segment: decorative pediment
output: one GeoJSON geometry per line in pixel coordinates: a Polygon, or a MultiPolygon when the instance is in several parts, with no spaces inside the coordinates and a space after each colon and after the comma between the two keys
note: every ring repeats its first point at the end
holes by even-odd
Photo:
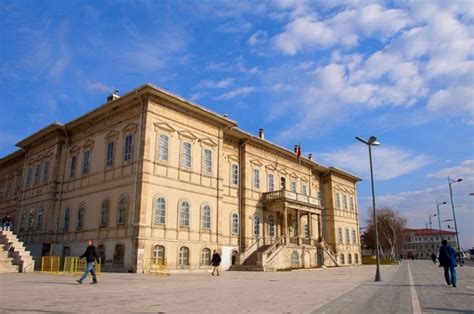
{"type": "Polygon", "coordinates": [[[135,133],[137,129],[137,123],[130,123],[122,129],[122,134],[125,135],[129,133],[135,133]]]}
{"type": "Polygon", "coordinates": [[[238,156],[234,154],[231,154],[227,155],[228,160],[229,160],[233,161],[238,162],[238,156]]]}
{"type": "Polygon", "coordinates": [[[251,159],[250,162],[251,165],[260,167],[263,166],[262,162],[260,160],[256,159],[251,159]]]}
{"type": "Polygon", "coordinates": [[[278,169],[272,164],[267,164],[269,165],[265,165],[265,167],[267,170],[268,171],[275,171],[278,169]]]}
{"type": "Polygon", "coordinates": [[[308,182],[308,179],[306,177],[302,177],[300,180],[303,182],[306,182],[304,183],[308,182]]]}
{"type": "Polygon", "coordinates": [[[285,169],[279,169],[278,171],[280,174],[281,175],[285,176],[289,174],[289,172],[285,169]]]}
{"type": "Polygon", "coordinates": [[[210,138],[206,137],[208,138],[204,138],[200,139],[200,142],[205,145],[213,147],[217,146],[217,143],[210,138]]]}
{"type": "Polygon", "coordinates": [[[162,130],[163,130],[167,132],[171,133],[176,131],[176,129],[172,127],[169,123],[163,122],[156,122],[155,121],[154,126],[155,131],[162,130]]]}
{"type": "Polygon", "coordinates": [[[89,139],[84,143],[83,147],[86,148],[92,148],[94,145],[94,141],[90,139],[89,139]]]}
{"type": "Polygon", "coordinates": [[[80,147],[76,145],[74,145],[74,146],[70,148],[69,152],[71,153],[69,154],[75,154],[80,151],[80,147]]]}
{"type": "Polygon", "coordinates": [[[297,174],[295,173],[290,173],[289,175],[290,177],[295,179],[298,178],[297,174]]]}
{"type": "Polygon", "coordinates": [[[180,138],[186,138],[196,142],[197,138],[194,134],[187,130],[180,130],[182,131],[177,131],[179,135],[180,138]]]}
{"type": "Polygon", "coordinates": [[[105,136],[105,139],[108,141],[115,139],[117,139],[119,134],[119,132],[114,130],[110,132],[105,136]]]}

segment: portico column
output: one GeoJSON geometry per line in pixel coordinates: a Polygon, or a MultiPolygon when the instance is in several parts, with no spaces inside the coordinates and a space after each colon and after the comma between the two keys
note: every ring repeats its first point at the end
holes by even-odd
{"type": "Polygon", "coordinates": [[[288,211],[286,207],[284,209],[283,216],[284,214],[283,221],[283,234],[285,237],[288,236],[288,211]]]}
{"type": "Polygon", "coordinates": [[[309,238],[311,239],[313,238],[312,229],[312,215],[309,211],[307,215],[308,232],[309,238]]]}

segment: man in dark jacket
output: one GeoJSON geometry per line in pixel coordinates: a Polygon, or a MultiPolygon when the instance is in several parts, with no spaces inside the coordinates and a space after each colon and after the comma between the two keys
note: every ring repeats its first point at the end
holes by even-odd
{"type": "Polygon", "coordinates": [[[456,287],[457,277],[456,270],[457,264],[456,257],[456,253],[452,247],[448,245],[447,240],[442,239],[442,246],[440,247],[438,259],[440,263],[440,267],[442,266],[444,269],[444,273],[445,279],[448,285],[453,285],[451,286],[456,287]]]}
{"type": "Polygon", "coordinates": [[[94,245],[92,240],[88,240],[88,246],[86,250],[79,258],[86,258],[87,265],[83,274],[79,280],[76,281],[81,285],[83,281],[87,276],[90,272],[93,278],[93,282],[90,284],[97,284],[97,279],[95,269],[95,261],[99,262],[100,260],[98,256],[97,251],[94,245]]]}
{"type": "Polygon", "coordinates": [[[211,265],[214,266],[212,273],[213,277],[216,271],[217,275],[218,277],[219,275],[219,267],[221,260],[221,258],[218,252],[214,248],[213,255],[211,261],[211,265]]]}

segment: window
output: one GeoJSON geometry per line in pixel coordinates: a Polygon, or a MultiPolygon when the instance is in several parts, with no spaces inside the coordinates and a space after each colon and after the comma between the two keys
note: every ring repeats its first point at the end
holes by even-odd
{"type": "Polygon", "coordinates": [[[38,210],[37,215],[37,224],[36,228],[37,230],[41,230],[42,228],[44,217],[44,209],[40,207],[38,210]]]}
{"type": "Polygon", "coordinates": [[[113,166],[114,156],[115,146],[115,142],[112,141],[107,143],[106,158],[106,166],[113,166]]]}
{"type": "Polygon", "coordinates": [[[29,228],[33,228],[35,219],[35,209],[30,209],[28,213],[28,225],[27,227],[29,228]]]}
{"type": "Polygon", "coordinates": [[[293,251],[291,255],[291,267],[295,268],[298,267],[299,267],[299,256],[297,251],[293,251]]]}
{"type": "Polygon", "coordinates": [[[90,150],[86,150],[83,155],[83,159],[82,174],[84,175],[89,173],[90,165],[90,156],[91,152],[90,150]]]}
{"type": "Polygon", "coordinates": [[[181,203],[180,210],[180,226],[187,227],[189,227],[189,211],[190,207],[188,202],[184,201],[181,203]]]}
{"type": "Polygon", "coordinates": [[[350,200],[350,207],[351,211],[354,211],[354,199],[351,195],[350,200]]]}
{"type": "Polygon", "coordinates": [[[201,257],[201,264],[202,266],[206,266],[210,265],[211,257],[211,250],[209,248],[205,248],[202,250],[201,257]]]}
{"type": "Polygon", "coordinates": [[[121,244],[117,244],[115,247],[115,249],[113,257],[113,264],[116,266],[122,267],[124,262],[124,246],[121,244]]]}
{"type": "Polygon", "coordinates": [[[339,243],[343,243],[343,235],[342,228],[339,227],[338,230],[338,241],[339,243]]]}
{"type": "Polygon", "coordinates": [[[157,199],[156,203],[155,214],[155,218],[154,220],[155,224],[165,224],[166,214],[166,202],[164,198],[161,197],[157,199]]]}
{"type": "Polygon", "coordinates": [[[348,257],[348,264],[351,265],[352,263],[352,256],[349,252],[348,257]]]}
{"type": "Polygon", "coordinates": [[[20,225],[20,229],[24,229],[26,224],[27,214],[27,209],[23,209],[21,214],[20,225]]]}
{"type": "Polygon", "coordinates": [[[275,237],[275,222],[273,216],[270,216],[268,219],[269,232],[269,236],[271,237],[275,237]]]}
{"type": "Polygon", "coordinates": [[[83,228],[84,218],[84,209],[83,205],[81,205],[78,210],[77,217],[77,223],[76,228],[77,230],[81,230],[83,228]]]}
{"type": "Polygon", "coordinates": [[[268,176],[268,191],[270,192],[274,191],[274,177],[272,173],[269,173],[268,176]]]}
{"type": "Polygon", "coordinates": [[[212,173],[212,151],[209,149],[205,149],[204,152],[204,171],[207,173],[212,173]]]}
{"type": "Polygon", "coordinates": [[[306,195],[307,195],[307,186],[306,184],[302,184],[301,187],[301,194],[306,195]]]}
{"type": "Polygon", "coordinates": [[[259,238],[260,234],[260,217],[257,215],[255,215],[254,218],[254,236],[257,238],[259,238]]]}
{"type": "Polygon", "coordinates": [[[322,192],[320,188],[318,190],[318,197],[321,201],[322,197],[322,192]]]}
{"type": "Polygon", "coordinates": [[[45,160],[44,162],[43,173],[43,183],[47,183],[49,179],[49,160],[45,160]]]}
{"type": "Polygon", "coordinates": [[[254,188],[259,189],[260,187],[260,178],[259,173],[260,175],[259,169],[254,169],[253,172],[253,178],[254,188]]]}
{"type": "Polygon", "coordinates": [[[233,213],[232,216],[232,225],[231,229],[233,234],[239,234],[239,217],[237,213],[233,213]]]}
{"type": "Polygon", "coordinates": [[[158,149],[158,160],[163,161],[168,161],[169,140],[168,136],[163,134],[160,134],[159,138],[158,149]]]}
{"type": "Polygon", "coordinates": [[[26,188],[29,188],[31,183],[32,175],[32,167],[28,167],[27,172],[26,180],[25,185],[26,188]]]}
{"type": "Polygon", "coordinates": [[[182,146],[182,155],[181,166],[184,167],[190,168],[191,166],[191,156],[192,158],[191,151],[191,144],[187,142],[184,142],[182,146]]]}
{"type": "Polygon", "coordinates": [[[69,227],[70,212],[70,208],[66,208],[64,214],[63,230],[66,231],[68,231],[69,227]]]}
{"type": "Polygon", "coordinates": [[[286,190],[286,180],[283,176],[282,178],[281,176],[280,183],[281,190],[286,190]]]}
{"type": "Polygon", "coordinates": [[[309,228],[307,223],[305,223],[304,226],[304,236],[305,238],[309,238],[309,228]]]}
{"type": "Polygon", "coordinates": [[[349,245],[350,245],[350,235],[349,230],[347,227],[345,230],[346,244],[349,245]]]}
{"type": "Polygon", "coordinates": [[[128,198],[126,195],[122,195],[120,198],[117,211],[117,224],[125,224],[126,220],[127,211],[128,207],[128,198]]]}
{"type": "Polygon", "coordinates": [[[40,166],[38,163],[35,167],[35,174],[34,185],[37,185],[40,181],[40,166]]]}
{"type": "Polygon", "coordinates": [[[346,264],[345,263],[344,253],[343,255],[341,252],[340,256],[340,260],[342,265],[346,264]]]}
{"type": "Polygon", "coordinates": [[[347,195],[344,194],[343,197],[343,201],[344,209],[348,210],[346,209],[348,209],[348,204],[347,195]]]}
{"type": "Polygon", "coordinates": [[[165,265],[165,247],[161,245],[155,245],[153,249],[153,263],[156,265],[165,265]]]}
{"type": "Polygon", "coordinates": [[[238,179],[239,172],[239,168],[237,164],[232,164],[232,172],[231,174],[232,180],[231,180],[233,185],[237,185],[238,183],[239,177],[238,179]]]}
{"type": "Polygon", "coordinates": [[[202,228],[205,229],[211,229],[211,211],[210,207],[206,205],[206,206],[203,207],[202,214],[202,228]]]}
{"type": "Polygon", "coordinates": [[[290,185],[291,191],[294,193],[296,193],[297,189],[297,186],[296,181],[292,181],[290,185]]]}
{"type": "Polygon", "coordinates": [[[106,257],[105,250],[105,246],[101,244],[101,245],[98,246],[99,255],[100,263],[103,264],[105,263],[106,257]]]}
{"type": "Polygon", "coordinates": [[[292,221],[293,225],[294,235],[295,237],[299,236],[298,229],[298,225],[297,220],[294,220],[292,221]]]}
{"type": "Polygon", "coordinates": [[[107,226],[108,222],[109,210],[109,201],[108,199],[104,199],[102,202],[101,206],[100,217],[100,226],[103,227],[107,226]]]}
{"type": "Polygon", "coordinates": [[[356,232],[353,228],[352,233],[352,244],[355,245],[357,244],[356,233],[356,232]]]}
{"type": "Polygon", "coordinates": [[[15,194],[15,196],[19,194],[18,193],[20,192],[21,187],[21,183],[22,179],[21,176],[18,175],[16,178],[15,194]]]}
{"type": "Polygon", "coordinates": [[[124,149],[124,153],[123,158],[124,161],[128,161],[132,159],[132,136],[133,135],[129,134],[125,137],[124,149]]]}
{"type": "Polygon", "coordinates": [[[338,192],[336,192],[336,208],[340,208],[340,193],[338,192]]]}
{"type": "Polygon", "coordinates": [[[356,264],[360,263],[359,262],[359,259],[358,254],[354,254],[354,259],[356,264]]]}
{"type": "Polygon", "coordinates": [[[181,247],[179,251],[179,266],[183,267],[185,266],[189,266],[189,249],[186,247],[181,247]]]}
{"type": "Polygon", "coordinates": [[[70,162],[70,177],[75,177],[76,168],[77,156],[72,156],[70,162]]]}

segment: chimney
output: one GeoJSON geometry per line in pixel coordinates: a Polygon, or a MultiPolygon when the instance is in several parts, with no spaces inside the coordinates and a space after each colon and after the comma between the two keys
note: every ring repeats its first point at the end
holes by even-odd
{"type": "Polygon", "coordinates": [[[313,160],[313,154],[311,153],[308,154],[308,159],[311,160],[313,160]]]}
{"type": "Polygon", "coordinates": [[[107,102],[110,102],[119,98],[120,98],[119,93],[118,95],[119,91],[118,90],[114,90],[114,92],[110,95],[107,97],[107,102]]]}
{"type": "Polygon", "coordinates": [[[297,153],[298,149],[298,145],[296,145],[298,144],[294,145],[294,153],[297,153]]]}
{"type": "Polygon", "coordinates": [[[259,137],[260,139],[264,139],[264,129],[263,128],[259,128],[259,137]]]}

